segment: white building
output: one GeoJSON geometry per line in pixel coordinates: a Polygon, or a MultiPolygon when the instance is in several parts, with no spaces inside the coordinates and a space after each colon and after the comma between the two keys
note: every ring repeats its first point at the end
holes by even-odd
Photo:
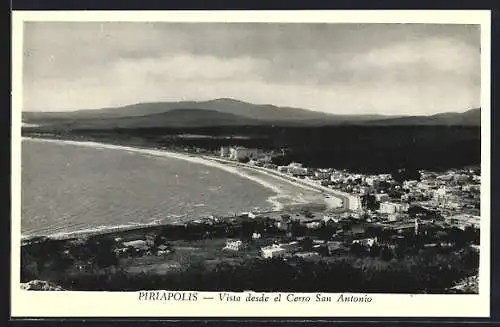
{"type": "Polygon", "coordinates": [[[375,195],[375,197],[376,201],[381,202],[389,201],[390,199],[389,195],[386,193],[379,193],[375,195]]]}
{"type": "Polygon", "coordinates": [[[295,256],[301,258],[310,258],[319,257],[319,254],[316,252],[298,252],[300,253],[296,253],[295,256]]]}
{"type": "Polygon", "coordinates": [[[364,179],[364,181],[367,185],[372,186],[375,184],[376,178],[372,176],[366,176],[364,179]]]}
{"type": "Polygon", "coordinates": [[[147,246],[147,242],[144,240],[132,240],[134,241],[123,242],[123,246],[126,247],[142,248],[146,248],[147,246]]]}
{"type": "Polygon", "coordinates": [[[325,171],[319,171],[319,170],[314,173],[314,176],[319,179],[329,179],[331,174],[329,173],[331,172],[325,171]]]}
{"type": "Polygon", "coordinates": [[[403,184],[403,188],[407,189],[411,189],[417,186],[418,182],[419,181],[414,180],[410,180],[408,181],[404,181],[403,184]]]}
{"type": "Polygon", "coordinates": [[[392,213],[388,215],[388,220],[391,221],[398,221],[403,220],[404,217],[405,219],[405,215],[404,215],[400,213],[392,213]]]}
{"type": "Polygon", "coordinates": [[[259,233],[254,232],[252,235],[252,239],[259,239],[261,238],[261,234],[259,233]]]}
{"type": "Polygon", "coordinates": [[[472,227],[480,229],[480,216],[476,216],[467,214],[459,214],[457,215],[451,216],[446,218],[446,221],[451,224],[458,227],[459,228],[464,229],[469,226],[472,227]]]}
{"type": "Polygon", "coordinates": [[[273,244],[273,245],[261,248],[261,253],[263,258],[270,258],[283,257],[286,253],[287,251],[279,245],[273,244]]]}
{"type": "Polygon", "coordinates": [[[287,166],[278,166],[277,168],[278,172],[284,173],[288,173],[289,167],[287,166]]]}
{"type": "Polygon", "coordinates": [[[255,156],[256,152],[255,150],[250,149],[242,147],[231,147],[229,150],[229,159],[231,160],[235,160],[237,161],[255,156]]]}
{"type": "Polygon", "coordinates": [[[288,166],[288,167],[293,168],[301,168],[303,167],[301,163],[291,162],[288,166]]]}
{"type": "Polygon", "coordinates": [[[302,164],[293,162],[288,165],[288,173],[294,175],[302,176],[306,176],[308,173],[308,169],[303,167],[302,164]]]}
{"type": "Polygon", "coordinates": [[[305,226],[309,229],[317,229],[321,227],[321,222],[318,218],[317,220],[306,221],[305,224],[305,226]]]}
{"type": "Polygon", "coordinates": [[[348,205],[348,209],[352,211],[358,211],[362,209],[362,203],[361,198],[359,195],[355,194],[349,194],[347,195],[348,205]]]}
{"type": "Polygon", "coordinates": [[[229,156],[230,151],[229,147],[221,146],[220,151],[220,157],[225,157],[229,156]]]}
{"type": "Polygon", "coordinates": [[[447,199],[447,193],[448,191],[446,187],[444,186],[443,186],[433,192],[433,197],[436,201],[440,202],[448,200],[447,199]]]}
{"type": "Polygon", "coordinates": [[[224,249],[235,251],[239,251],[243,246],[243,242],[240,240],[229,240],[226,243],[226,247],[225,245],[224,249]]]}
{"type": "Polygon", "coordinates": [[[324,215],[322,219],[325,223],[327,223],[331,221],[336,223],[339,222],[340,218],[340,217],[335,216],[331,215],[324,215]]]}
{"type": "Polygon", "coordinates": [[[368,238],[360,239],[356,239],[352,241],[352,244],[356,244],[355,243],[370,247],[371,247],[377,243],[377,239],[376,237],[374,238],[368,238]]]}
{"type": "Polygon", "coordinates": [[[407,212],[410,206],[406,203],[386,202],[382,202],[380,205],[380,209],[378,210],[382,213],[387,214],[392,214],[404,212],[407,212]]]}

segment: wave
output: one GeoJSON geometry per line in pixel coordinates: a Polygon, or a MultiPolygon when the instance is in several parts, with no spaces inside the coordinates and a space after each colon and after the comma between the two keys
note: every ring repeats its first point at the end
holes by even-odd
{"type": "Polygon", "coordinates": [[[226,164],[195,155],[185,154],[163,150],[158,150],[138,148],[127,146],[109,144],[87,141],[75,141],[67,140],[45,139],[28,137],[24,137],[21,139],[39,142],[44,142],[82,146],[98,149],[108,149],[125,151],[131,153],[139,153],[156,157],[171,158],[183,160],[198,164],[220,169],[249,180],[253,181],[270,190],[275,194],[268,199],[268,202],[272,204],[274,209],[276,210],[282,207],[276,200],[276,197],[283,196],[282,191],[276,186],[269,182],[244,172],[235,167],[231,167],[226,164]]]}

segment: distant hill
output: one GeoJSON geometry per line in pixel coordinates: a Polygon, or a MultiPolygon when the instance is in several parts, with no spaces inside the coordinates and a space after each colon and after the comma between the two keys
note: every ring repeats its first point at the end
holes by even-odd
{"type": "Polygon", "coordinates": [[[474,126],[480,126],[481,122],[481,112],[480,108],[475,108],[462,113],[443,113],[427,116],[409,116],[393,118],[379,120],[375,120],[365,123],[372,125],[388,125],[392,126],[419,125],[451,125],[474,126]]]}
{"type": "Polygon", "coordinates": [[[197,102],[188,101],[182,102],[165,102],[143,103],[120,107],[60,112],[23,112],[23,122],[42,125],[63,126],[67,128],[137,128],[170,127],[226,126],[249,125],[298,125],[313,126],[346,124],[373,125],[480,125],[480,110],[476,109],[463,113],[448,113],[430,116],[410,116],[406,117],[377,115],[336,115],[297,108],[268,105],[258,105],[232,99],[223,98],[209,101],[197,102]]]}
{"type": "Polygon", "coordinates": [[[67,128],[93,129],[124,128],[146,128],[169,127],[187,127],[210,126],[224,126],[247,125],[263,125],[262,121],[256,119],[244,118],[236,115],[209,110],[195,109],[189,109],[174,109],[170,111],[159,113],[139,116],[121,117],[108,117],[99,119],[95,118],[75,118],[70,120],[60,119],[51,122],[51,124],[67,128]]]}

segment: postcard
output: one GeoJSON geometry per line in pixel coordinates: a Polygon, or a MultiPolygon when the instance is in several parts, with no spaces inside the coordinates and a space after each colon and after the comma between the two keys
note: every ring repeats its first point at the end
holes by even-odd
{"type": "Polygon", "coordinates": [[[489,317],[490,307],[490,11],[402,11],[71,11],[13,12],[12,123],[12,249],[11,317],[298,317],[489,317]]]}

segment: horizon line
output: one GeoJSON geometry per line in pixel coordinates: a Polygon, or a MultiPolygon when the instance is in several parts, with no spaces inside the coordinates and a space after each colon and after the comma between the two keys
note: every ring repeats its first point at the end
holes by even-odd
{"type": "Polygon", "coordinates": [[[354,113],[350,114],[344,113],[339,114],[333,113],[301,107],[288,106],[284,106],[267,103],[255,103],[228,97],[222,97],[205,100],[189,100],[167,101],[145,101],[113,106],[106,106],[95,108],[87,108],[64,110],[58,110],[50,111],[44,110],[22,109],[21,113],[64,113],[88,111],[97,111],[107,109],[116,109],[144,104],[163,103],[205,103],[223,100],[228,101],[232,101],[247,104],[258,106],[267,106],[279,108],[283,108],[303,110],[333,116],[376,116],[399,117],[420,117],[431,116],[440,114],[453,113],[461,114],[471,110],[481,109],[481,105],[474,107],[467,107],[460,111],[444,111],[428,114],[397,114],[375,113],[354,113]]]}

